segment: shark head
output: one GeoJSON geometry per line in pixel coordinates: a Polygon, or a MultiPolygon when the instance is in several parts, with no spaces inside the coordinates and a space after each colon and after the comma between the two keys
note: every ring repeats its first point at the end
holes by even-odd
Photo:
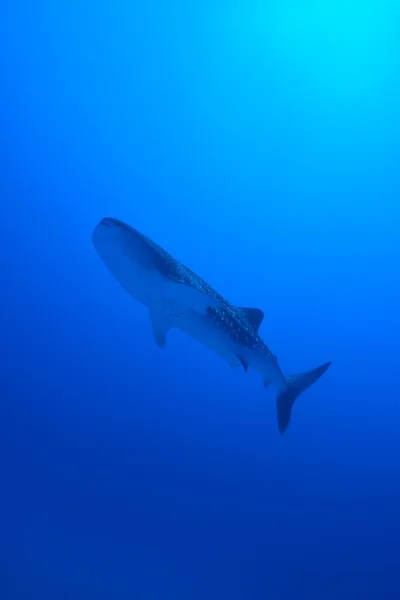
{"type": "Polygon", "coordinates": [[[115,278],[134,298],[143,303],[148,304],[148,296],[154,287],[160,286],[161,274],[156,267],[157,261],[157,254],[147,238],[128,225],[115,218],[106,217],[101,219],[94,229],[92,235],[92,240],[97,253],[115,278]]]}
{"type": "Polygon", "coordinates": [[[93,231],[92,236],[92,240],[97,251],[100,256],[107,265],[113,267],[116,259],[120,259],[122,255],[129,257],[131,261],[142,261],[146,259],[146,253],[148,250],[140,234],[123,222],[113,218],[106,217],[101,219],[93,231]]]}
{"type": "Polygon", "coordinates": [[[201,313],[205,314],[209,306],[222,304],[221,300],[210,297],[206,289],[199,288],[193,281],[182,275],[188,271],[165,250],[137,230],[115,218],[105,217],[95,227],[92,234],[92,240],[98,254],[117,281],[137,300],[150,307],[167,307],[174,312],[181,313],[189,308],[201,313]]]}

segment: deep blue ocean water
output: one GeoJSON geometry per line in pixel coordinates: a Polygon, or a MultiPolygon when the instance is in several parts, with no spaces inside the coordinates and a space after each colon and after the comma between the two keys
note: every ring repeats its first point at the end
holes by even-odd
{"type": "Polygon", "coordinates": [[[0,292],[0,600],[199,600],[398,600],[400,596],[400,555],[399,230],[400,156],[399,11],[395,3],[354,0],[298,1],[173,1],[16,0],[1,3],[0,153],[0,292]],[[92,246],[91,231],[102,216],[119,217],[152,238],[236,304],[263,308],[266,317],[260,331],[286,373],[303,371],[332,359],[331,370],[296,402],[290,427],[283,437],[277,430],[274,396],[254,374],[231,370],[222,360],[174,329],[164,351],[155,345],[146,310],[130,298],[106,270],[92,246]]]}

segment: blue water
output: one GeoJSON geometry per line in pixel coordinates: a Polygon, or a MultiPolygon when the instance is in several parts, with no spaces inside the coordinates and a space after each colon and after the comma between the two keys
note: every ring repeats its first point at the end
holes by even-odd
{"type": "Polygon", "coordinates": [[[0,414],[0,600],[159,600],[259,600],[383,600],[400,598],[399,210],[400,88],[397,71],[399,11],[395,3],[351,0],[257,2],[84,0],[14,0],[1,5],[0,153],[1,381],[0,414]],[[130,298],[106,270],[92,246],[91,231],[102,216],[118,217],[140,230],[194,270],[235,304],[262,308],[266,314],[260,332],[286,373],[303,371],[332,359],[331,369],[296,402],[288,432],[282,437],[277,430],[274,395],[254,373],[234,372],[223,361],[174,329],[164,351],[154,343],[146,310],[130,298]]]}

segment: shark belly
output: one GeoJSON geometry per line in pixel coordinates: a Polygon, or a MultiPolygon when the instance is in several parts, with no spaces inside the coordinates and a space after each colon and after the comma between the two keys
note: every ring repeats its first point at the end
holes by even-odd
{"type": "Polygon", "coordinates": [[[172,322],[172,326],[178,329],[217,355],[229,364],[233,368],[240,366],[240,361],[236,353],[236,349],[235,345],[227,334],[214,325],[214,323],[206,316],[189,309],[179,316],[179,318],[174,318],[172,322]]]}

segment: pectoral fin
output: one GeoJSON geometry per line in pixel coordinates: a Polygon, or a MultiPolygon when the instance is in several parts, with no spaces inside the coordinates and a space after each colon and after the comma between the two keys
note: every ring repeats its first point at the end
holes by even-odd
{"type": "Polygon", "coordinates": [[[246,373],[248,370],[248,365],[244,359],[240,356],[237,356],[237,357],[240,362],[240,363],[245,371],[246,373]]]}
{"type": "Polygon", "coordinates": [[[157,344],[161,348],[165,348],[166,342],[166,337],[169,330],[171,326],[165,314],[160,311],[154,310],[149,310],[150,319],[154,338],[157,344]]]}

